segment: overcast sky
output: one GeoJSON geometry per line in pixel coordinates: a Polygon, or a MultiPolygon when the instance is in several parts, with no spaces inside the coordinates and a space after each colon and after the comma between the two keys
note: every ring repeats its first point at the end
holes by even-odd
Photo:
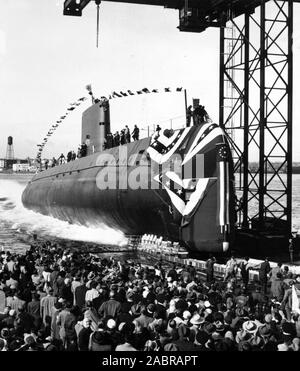
{"type": "MultiPolygon", "coordinates": [[[[146,87],[150,89],[181,86],[187,89],[189,104],[193,97],[199,97],[214,121],[218,122],[219,70],[219,29],[209,29],[202,34],[178,32],[178,11],[156,7],[102,2],[100,14],[100,33],[99,48],[96,48],[96,8],[94,3],[89,4],[80,18],[63,16],[63,0],[0,0],[0,130],[0,157],[5,157],[7,138],[11,134],[14,138],[15,157],[34,157],[37,149],[36,145],[41,142],[51,125],[65,113],[70,103],[87,94],[85,86],[91,82],[95,96],[108,95],[111,91],[136,90],[146,87]]],[[[127,123],[131,128],[135,123],[142,127],[159,123],[170,125],[169,119],[174,118],[173,124],[179,124],[184,114],[184,93],[169,93],[146,95],[113,100],[111,104],[112,131],[122,128],[127,123]]],[[[44,156],[56,156],[71,149],[76,149],[80,142],[81,114],[91,103],[89,99],[65,119],[49,141],[44,152],[44,156]]],[[[295,84],[294,141],[294,161],[300,161],[300,146],[296,144],[296,137],[300,135],[300,127],[298,123],[300,118],[299,95],[297,84],[300,76],[300,69],[296,70],[300,60],[300,25],[295,21],[294,41],[295,66],[294,77],[295,84]]],[[[300,17],[300,4],[295,4],[295,20],[300,17]]]]}

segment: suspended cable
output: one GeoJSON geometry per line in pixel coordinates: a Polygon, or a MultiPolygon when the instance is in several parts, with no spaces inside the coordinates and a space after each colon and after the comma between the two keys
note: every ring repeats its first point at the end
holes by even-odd
{"type": "Polygon", "coordinates": [[[97,22],[96,37],[96,46],[98,49],[99,39],[99,18],[100,8],[101,0],[95,0],[95,2],[97,6],[97,22]]]}

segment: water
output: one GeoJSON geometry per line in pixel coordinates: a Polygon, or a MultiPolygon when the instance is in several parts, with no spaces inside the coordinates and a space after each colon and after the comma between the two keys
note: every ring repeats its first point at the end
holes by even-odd
{"type": "Polygon", "coordinates": [[[72,225],[67,222],[63,221],[36,213],[23,207],[21,200],[22,193],[31,176],[27,175],[12,175],[0,174],[0,247],[20,252],[24,251],[32,239],[32,235],[37,234],[40,238],[61,239],[94,243],[101,245],[110,245],[121,246],[126,244],[127,240],[122,232],[113,229],[105,225],[95,228],[76,225],[72,225]]]}
{"type": "MultiPolygon", "coordinates": [[[[293,174],[292,195],[292,230],[300,232],[300,174],[293,174]]],[[[275,213],[273,214],[277,217],[282,214],[282,208],[277,204],[281,203],[285,206],[285,198],[283,197],[278,198],[279,194],[275,192],[270,192],[272,198],[265,196],[265,205],[271,205],[268,209],[275,213]],[[277,203],[273,201],[278,199],[279,202],[277,203]],[[277,211],[280,210],[280,212],[277,211]]],[[[249,211],[249,215],[252,217],[257,216],[258,204],[258,200],[254,198],[248,203],[249,211]]],[[[281,190],[282,193],[283,186],[278,177],[274,177],[268,187],[273,190],[281,190]]],[[[286,174],[280,174],[284,182],[286,181],[286,174]]],[[[271,174],[267,174],[267,180],[269,181],[273,175],[271,174]]],[[[237,192],[237,196],[241,196],[241,193],[237,192]]],[[[258,179],[256,176],[256,182],[258,179]]],[[[250,192],[249,195],[250,198],[250,192]]]]}
{"type": "MultiPolygon", "coordinates": [[[[108,245],[121,246],[126,244],[126,238],[121,232],[104,225],[99,228],[90,228],[77,225],[72,225],[66,222],[55,219],[49,216],[44,216],[24,208],[21,201],[21,197],[23,190],[30,179],[31,175],[12,175],[0,174],[0,248],[10,249],[19,252],[23,252],[28,246],[32,239],[32,235],[36,234],[40,237],[55,239],[63,239],[73,241],[78,241],[95,243],[103,246],[108,245]]],[[[300,231],[300,174],[295,174],[293,178],[293,229],[300,231]]]]}

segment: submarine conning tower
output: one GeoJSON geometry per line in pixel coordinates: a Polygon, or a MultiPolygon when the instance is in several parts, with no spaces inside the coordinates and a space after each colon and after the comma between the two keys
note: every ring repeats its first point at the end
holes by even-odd
{"type": "Polygon", "coordinates": [[[107,136],[108,133],[110,133],[110,119],[109,100],[99,100],[86,110],[82,113],[82,143],[85,143],[87,146],[87,155],[90,155],[96,152],[100,152],[104,150],[107,136]]]}

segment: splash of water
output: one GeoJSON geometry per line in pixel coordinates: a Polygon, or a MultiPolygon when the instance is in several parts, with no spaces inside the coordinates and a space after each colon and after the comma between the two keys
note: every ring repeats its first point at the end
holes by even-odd
{"type": "Polygon", "coordinates": [[[0,221],[7,223],[15,230],[24,230],[30,234],[35,233],[41,236],[49,236],[72,240],[122,246],[126,244],[127,240],[122,232],[111,228],[104,224],[99,227],[87,227],[68,223],[54,218],[50,216],[46,216],[24,208],[21,199],[22,193],[26,185],[10,180],[6,180],[0,179],[0,200],[0,221]]]}

